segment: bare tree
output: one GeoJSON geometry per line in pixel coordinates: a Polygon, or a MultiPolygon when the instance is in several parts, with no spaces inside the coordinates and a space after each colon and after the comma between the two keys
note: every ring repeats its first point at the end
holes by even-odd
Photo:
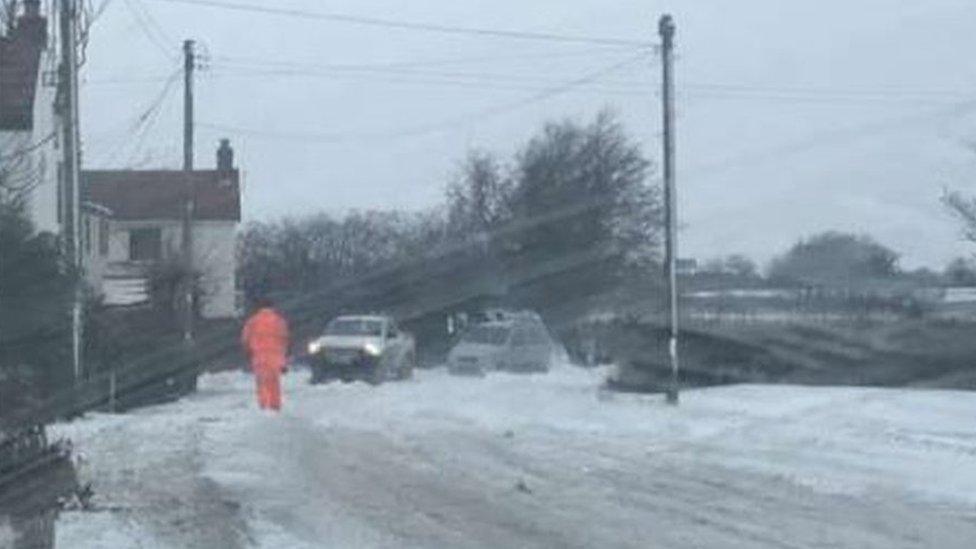
{"type": "Polygon", "coordinates": [[[514,225],[526,227],[514,233],[505,245],[506,261],[516,270],[547,263],[554,264],[581,254],[593,256],[583,264],[534,282],[525,295],[539,309],[564,299],[568,295],[583,297],[618,287],[622,280],[635,270],[646,272],[658,256],[660,209],[658,188],[647,182],[652,166],[643,155],[640,145],[630,138],[612,112],[604,111],[586,126],[569,121],[547,124],[518,154],[514,176],[515,188],[512,200],[514,225]],[[553,216],[554,211],[566,214],[553,216]]]}
{"type": "Polygon", "coordinates": [[[443,241],[447,233],[440,209],[417,213],[383,211],[351,212],[339,219],[323,213],[302,217],[286,218],[275,222],[250,224],[242,234],[238,247],[240,272],[246,293],[252,296],[273,291],[299,292],[315,290],[338,280],[348,280],[408,259],[419,260],[443,241]]]}
{"type": "Polygon", "coordinates": [[[724,266],[725,270],[738,277],[749,278],[757,276],[758,270],[756,263],[752,259],[740,254],[728,255],[724,260],[724,266]]]}
{"type": "Polygon", "coordinates": [[[976,262],[971,258],[958,257],[949,262],[945,268],[943,275],[945,280],[951,284],[962,286],[972,286],[976,285],[976,262]]]}
{"type": "Polygon", "coordinates": [[[17,0],[0,0],[0,27],[4,32],[8,34],[12,31],[15,24],[17,7],[17,0]]]}
{"type": "Polygon", "coordinates": [[[942,198],[943,203],[948,209],[962,224],[963,234],[966,239],[976,243],[976,198],[967,197],[956,191],[947,191],[942,198]]]}
{"type": "Polygon", "coordinates": [[[30,193],[40,184],[41,180],[38,167],[35,165],[28,149],[16,149],[9,152],[0,153],[0,199],[11,201],[24,201],[30,193]]]}
{"type": "Polygon", "coordinates": [[[502,165],[492,154],[481,151],[471,151],[461,166],[460,173],[447,189],[448,220],[455,236],[465,237],[492,230],[510,217],[511,202],[513,186],[511,179],[504,174],[502,165]]]}
{"type": "Polygon", "coordinates": [[[587,126],[569,122],[549,124],[521,150],[509,168],[489,153],[473,152],[463,161],[457,177],[447,186],[444,206],[422,212],[384,211],[351,212],[341,218],[323,214],[248,225],[240,240],[240,277],[249,296],[277,291],[298,295],[344,281],[373,280],[369,298],[380,304],[426,299],[449,288],[469,288],[464,292],[505,296],[526,306],[565,304],[569,296],[583,300],[613,292],[631,280],[646,279],[658,257],[660,217],[659,190],[647,180],[651,167],[636,143],[628,137],[611,113],[603,113],[587,126]]]}
{"type": "Polygon", "coordinates": [[[867,236],[861,236],[833,231],[829,231],[798,242],[787,252],[773,260],[769,274],[770,279],[782,282],[821,286],[852,286],[890,278],[898,274],[898,254],[867,236]]]}

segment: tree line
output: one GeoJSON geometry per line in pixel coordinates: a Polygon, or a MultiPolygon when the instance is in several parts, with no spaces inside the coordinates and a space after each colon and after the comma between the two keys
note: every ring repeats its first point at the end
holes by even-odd
{"type": "MultiPolygon", "coordinates": [[[[640,302],[642,307],[661,307],[660,255],[662,215],[660,188],[653,179],[654,167],[611,112],[602,112],[586,123],[567,120],[547,123],[507,159],[485,150],[472,151],[459,164],[455,177],[446,185],[442,203],[423,211],[355,211],[339,216],[321,213],[248,224],[239,241],[240,279],[249,298],[271,294],[304,306],[311,315],[368,308],[390,310],[408,303],[426,303],[431,310],[446,306],[436,295],[455,288],[459,294],[452,305],[483,295],[563,319],[640,302]],[[306,297],[322,296],[320,303],[306,297]]],[[[868,236],[828,230],[799,240],[762,268],[745,255],[735,254],[703,262],[695,275],[685,277],[685,287],[713,289],[759,287],[801,288],[859,294],[909,292],[914,288],[976,283],[976,262],[969,258],[955,259],[941,273],[927,269],[905,270],[899,264],[899,253],[868,236]]],[[[966,199],[954,193],[945,198],[947,208],[971,228],[976,208],[966,199]]]]}
{"type": "Polygon", "coordinates": [[[697,278],[729,287],[815,287],[857,289],[885,283],[898,282],[917,287],[956,286],[976,286],[976,257],[958,257],[951,260],[939,271],[924,267],[911,270],[901,267],[899,253],[868,235],[833,231],[825,231],[799,240],[784,252],[775,256],[763,270],[755,262],[741,253],[710,259],[702,263],[696,274],[697,278]]]}
{"type": "Polygon", "coordinates": [[[442,204],[421,212],[387,211],[354,211],[338,217],[323,213],[252,223],[245,227],[239,242],[240,279],[247,296],[277,295],[296,305],[307,304],[309,295],[328,295],[333,301],[352,294],[365,298],[349,308],[373,305],[387,308],[426,305],[425,310],[437,310],[488,295],[515,306],[552,311],[602,295],[612,294],[630,281],[646,278],[659,260],[661,203],[659,188],[651,179],[653,165],[611,112],[602,112],[587,123],[566,120],[546,124],[508,160],[486,151],[473,151],[460,163],[455,177],[446,185],[442,204]]]}

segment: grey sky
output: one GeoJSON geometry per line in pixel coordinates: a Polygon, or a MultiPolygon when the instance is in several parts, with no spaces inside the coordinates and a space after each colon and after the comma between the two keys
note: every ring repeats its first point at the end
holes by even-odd
{"type": "MultiPolygon", "coordinates": [[[[677,22],[679,111],[678,173],[684,256],[706,257],[739,251],[764,261],[800,237],[830,228],[870,233],[903,254],[903,266],[941,266],[951,257],[976,249],[960,240],[958,228],[938,203],[943,186],[976,192],[976,157],[963,143],[976,140],[976,67],[967,54],[976,50],[976,3],[969,0],[695,0],[673,1],[542,0],[282,1],[272,5],[430,23],[656,41],[656,18],[671,11],[677,22]]],[[[131,131],[138,117],[164,89],[163,78],[177,70],[180,39],[197,38],[209,54],[209,67],[198,77],[198,121],[248,130],[232,131],[201,127],[197,134],[197,166],[211,166],[217,138],[231,137],[245,173],[245,210],[248,220],[313,211],[400,207],[419,208],[437,203],[458,162],[472,146],[508,155],[547,119],[588,116],[611,105],[656,162],[659,157],[658,67],[650,53],[591,84],[541,101],[528,101],[542,92],[637,56],[635,49],[429,33],[229,11],[157,0],[112,0],[92,31],[83,87],[86,163],[102,167],[178,167],[180,163],[180,81],[175,83],[148,130],[131,131]],[[337,70],[324,65],[381,65],[459,59],[469,61],[380,70],[337,70]],[[165,52],[145,34],[157,21],[165,52]],[[271,62],[288,74],[270,76],[271,62]]]]}

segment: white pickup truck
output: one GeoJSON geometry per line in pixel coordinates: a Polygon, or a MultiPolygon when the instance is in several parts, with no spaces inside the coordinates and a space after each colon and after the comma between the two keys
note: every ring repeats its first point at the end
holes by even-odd
{"type": "Polygon", "coordinates": [[[416,363],[416,350],[414,337],[401,330],[392,317],[379,315],[341,316],[330,321],[322,334],[308,343],[307,350],[312,371],[312,384],[334,379],[345,381],[362,380],[375,385],[391,379],[407,379],[411,377],[416,363]]]}

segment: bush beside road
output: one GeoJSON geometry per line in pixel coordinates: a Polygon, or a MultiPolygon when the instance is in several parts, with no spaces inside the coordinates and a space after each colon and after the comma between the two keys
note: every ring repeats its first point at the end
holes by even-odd
{"type": "MultiPolygon", "coordinates": [[[[921,320],[905,319],[891,322],[748,322],[691,323],[682,327],[681,346],[682,381],[685,385],[696,386],[736,383],[797,383],[813,385],[843,385],[897,387],[914,386],[955,389],[976,389],[976,323],[948,320],[921,320]]],[[[620,320],[596,323],[584,330],[577,330],[569,335],[568,347],[581,359],[588,348],[597,349],[600,359],[621,365],[620,385],[626,389],[656,388],[668,377],[667,330],[662,324],[620,320]]]]}

